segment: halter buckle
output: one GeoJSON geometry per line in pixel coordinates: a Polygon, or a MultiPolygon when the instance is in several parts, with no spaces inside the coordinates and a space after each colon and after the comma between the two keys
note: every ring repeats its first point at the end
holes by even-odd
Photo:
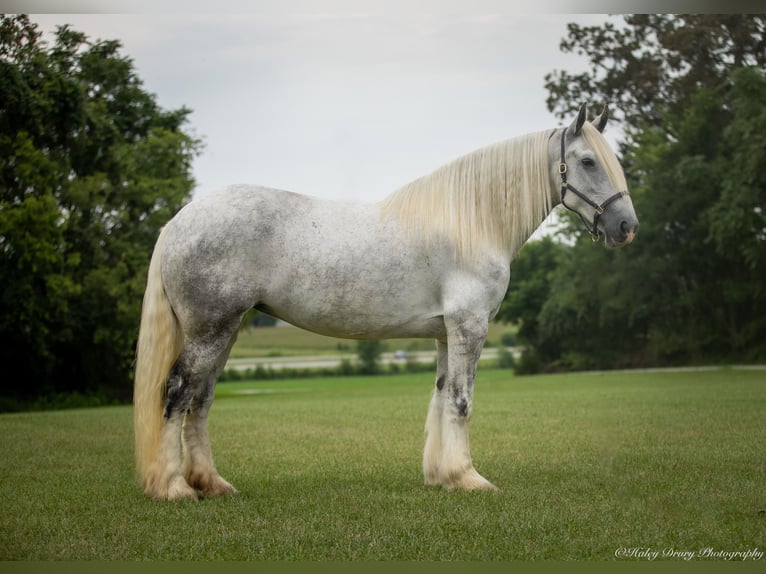
{"type": "Polygon", "coordinates": [[[567,173],[567,165],[565,162],[561,162],[559,165],[559,173],[562,174],[562,175],[567,173]]]}
{"type": "Polygon", "coordinates": [[[601,215],[604,213],[605,209],[606,208],[602,205],[599,205],[595,207],[595,211],[600,215],[601,215]]]}
{"type": "Polygon", "coordinates": [[[591,231],[589,231],[590,236],[593,243],[598,243],[600,239],[600,234],[597,232],[595,233],[591,231]]]}

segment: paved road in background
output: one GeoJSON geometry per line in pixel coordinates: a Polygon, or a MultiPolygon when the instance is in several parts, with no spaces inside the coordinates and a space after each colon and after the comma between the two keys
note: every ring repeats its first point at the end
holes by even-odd
{"type": "MultiPolygon", "coordinates": [[[[253,369],[259,366],[272,369],[295,368],[310,368],[337,367],[344,359],[353,363],[357,361],[357,355],[353,353],[346,354],[306,356],[250,358],[241,358],[231,359],[227,362],[226,369],[242,370],[253,369]]],[[[409,352],[397,351],[384,353],[381,356],[380,363],[385,365],[393,363],[404,365],[409,361],[415,361],[421,363],[428,363],[434,361],[436,357],[436,351],[423,351],[409,352]]],[[[498,348],[484,348],[480,360],[487,360],[496,359],[498,355],[498,348]]],[[[516,349],[512,347],[511,352],[517,355],[516,349]]]]}

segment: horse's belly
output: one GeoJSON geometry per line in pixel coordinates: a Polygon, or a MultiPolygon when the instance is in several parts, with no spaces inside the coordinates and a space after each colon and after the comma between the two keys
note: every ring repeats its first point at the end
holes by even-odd
{"type": "Polygon", "coordinates": [[[345,321],[338,322],[312,321],[310,317],[295,320],[283,319],[298,327],[327,336],[348,339],[387,339],[410,338],[428,338],[441,339],[446,336],[443,319],[439,318],[427,320],[419,320],[397,325],[381,324],[374,325],[369,323],[365,324],[345,321]]]}
{"type": "Polygon", "coordinates": [[[383,302],[369,300],[361,305],[358,299],[344,302],[333,299],[332,294],[328,292],[327,297],[307,297],[300,301],[281,301],[277,298],[271,302],[267,301],[258,305],[258,309],[301,328],[321,334],[340,338],[359,339],[424,338],[443,338],[446,334],[442,312],[436,305],[414,306],[411,301],[404,307],[388,306],[383,302]]]}

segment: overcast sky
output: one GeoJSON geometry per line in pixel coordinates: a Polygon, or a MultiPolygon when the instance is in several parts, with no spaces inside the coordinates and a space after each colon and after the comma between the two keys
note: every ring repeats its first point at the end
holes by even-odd
{"type": "Polygon", "coordinates": [[[599,24],[608,18],[597,14],[514,13],[510,2],[507,9],[489,13],[472,13],[470,9],[439,15],[396,10],[370,15],[339,11],[324,13],[266,11],[231,14],[44,14],[31,16],[46,32],[65,22],[94,39],[117,39],[123,44],[123,53],[131,57],[145,86],[164,108],[190,107],[190,127],[206,144],[193,166],[199,193],[233,183],[255,183],[332,199],[379,200],[402,185],[471,150],[509,137],[560,125],[545,107],[544,75],[555,69],[582,70],[587,63],[575,55],[560,53],[559,44],[568,23],[599,24]]]}

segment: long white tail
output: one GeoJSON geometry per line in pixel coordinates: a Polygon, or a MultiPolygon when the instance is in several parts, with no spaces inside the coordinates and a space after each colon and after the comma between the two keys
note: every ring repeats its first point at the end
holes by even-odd
{"type": "Polygon", "coordinates": [[[156,243],[149,267],[137,345],[134,390],[134,413],[135,459],[138,476],[147,492],[152,490],[162,471],[158,459],[163,418],[165,384],[171,368],[181,352],[183,341],[183,335],[165,292],[161,271],[162,248],[165,234],[164,228],[156,243]]]}

